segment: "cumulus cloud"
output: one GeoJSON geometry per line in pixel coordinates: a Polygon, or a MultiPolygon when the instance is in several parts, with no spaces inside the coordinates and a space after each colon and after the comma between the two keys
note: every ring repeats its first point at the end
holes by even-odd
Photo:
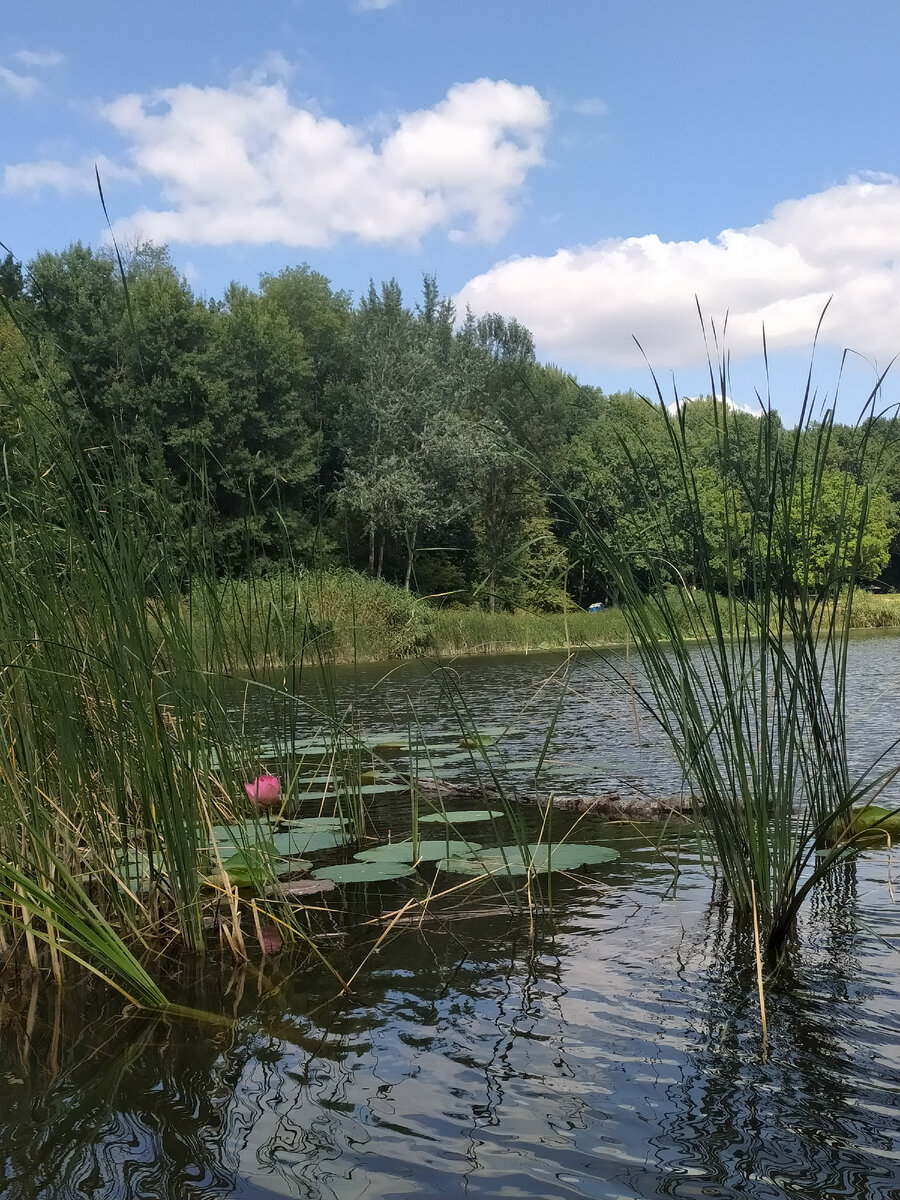
{"type": "Polygon", "coordinates": [[[38,80],[34,77],[17,73],[8,68],[0,66],[0,83],[15,95],[23,99],[28,99],[36,93],[40,85],[38,80]]]}
{"type": "Polygon", "coordinates": [[[713,240],[665,242],[655,235],[608,240],[542,257],[521,257],[501,263],[466,284],[457,300],[477,312],[496,311],[515,316],[532,330],[543,353],[589,365],[629,367],[642,361],[632,336],[638,338],[652,363],[668,367],[697,361],[699,332],[694,296],[719,326],[728,311],[728,343],[733,356],[759,352],[763,325],[770,348],[808,346],[826,302],[834,296],[822,329],[825,341],[881,357],[900,351],[900,178],[880,175],[851,181],[802,198],[784,201],[760,224],[741,230],[725,229],[713,240]]]}
{"type": "MultiPolygon", "coordinates": [[[[228,89],[184,85],[149,96],[125,95],[104,106],[102,116],[128,141],[127,164],[143,181],[158,185],[167,206],[143,208],[122,223],[117,232],[134,232],[159,242],[284,244],[322,247],[346,236],[369,242],[414,242],[434,228],[446,228],[450,237],[490,241],[503,234],[514,218],[516,201],[530,169],[543,161],[543,145],[550,118],[549,106],[533,87],[483,79],[456,85],[432,108],[400,114],[378,135],[293,104],[283,82],[238,84],[228,89]]],[[[4,186],[11,192],[42,184],[66,189],[75,185],[76,176],[66,165],[43,162],[7,166],[4,186]]]]}
{"type": "Polygon", "coordinates": [[[113,180],[136,182],[138,178],[136,172],[101,155],[94,158],[83,158],[78,164],[67,164],[51,159],[39,160],[5,167],[3,190],[9,193],[37,193],[44,189],[53,189],[64,193],[87,192],[96,191],[96,171],[99,171],[102,183],[113,180]]]}
{"type": "Polygon", "coordinates": [[[47,51],[41,52],[22,49],[15,53],[15,58],[26,66],[38,68],[51,68],[60,64],[63,60],[63,55],[57,51],[47,51]]]}

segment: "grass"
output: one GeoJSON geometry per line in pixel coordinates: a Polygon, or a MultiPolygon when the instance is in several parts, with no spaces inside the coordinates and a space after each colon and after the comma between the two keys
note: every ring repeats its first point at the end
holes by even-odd
{"type": "MultiPolygon", "coordinates": [[[[395,586],[349,570],[334,570],[298,576],[288,574],[257,580],[223,581],[213,597],[211,622],[227,656],[245,667],[282,667],[300,652],[306,661],[335,663],[376,662],[425,655],[448,659],[465,656],[623,646],[632,639],[626,611],[611,607],[595,615],[575,609],[567,613],[492,612],[474,607],[435,607],[395,586]],[[257,658],[253,664],[245,660],[248,645],[257,658]]],[[[853,629],[900,628],[900,596],[855,592],[850,623],[853,629]]],[[[194,633],[205,643],[203,597],[194,609],[194,633]]],[[[681,612],[686,635],[692,633],[693,615],[687,610],[681,612]]],[[[728,600],[721,597],[716,601],[725,612],[728,600]]],[[[665,626],[659,625],[659,634],[665,638],[665,626]]]]}

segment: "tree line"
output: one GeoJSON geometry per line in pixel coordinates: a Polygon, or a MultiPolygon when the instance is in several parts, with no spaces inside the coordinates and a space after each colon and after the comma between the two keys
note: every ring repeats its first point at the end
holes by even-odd
{"type": "MultiPolygon", "coordinates": [[[[586,552],[579,511],[658,578],[660,562],[673,580],[692,582],[695,517],[679,508],[679,463],[667,433],[665,412],[633,392],[607,394],[536,358],[532,334],[512,318],[458,314],[430,276],[411,304],[394,281],[370,287],[357,303],[306,264],[261,276],[257,291],[233,282],[219,300],[197,296],[162,247],[140,244],[123,257],[77,244],[58,252],[44,252],[24,267],[8,255],[0,264],[0,430],[8,479],[27,489],[28,473],[53,467],[34,458],[35,426],[44,426],[44,457],[54,437],[72,438],[99,462],[112,451],[135,464],[138,487],[180,522],[193,524],[212,545],[220,572],[232,575],[343,564],[426,595],[496,608],[555,608],[617,598],[586,552]]],[[[870,485],[862,557],[865,578],[900,579],[897,508],[900,497],[900,442],[889,419],[880,418],[865,436],[853,425],[836,425],[826,442],[828,458],[816,528],[802,531],[824,563],[839,537],[848,481],[870,485]]],[[[722,505],[724,467],[718,452],[712,400],[686,404],[682,414],[707,540],[718,522],[734,523],[722,546],[734,547],[752,506],[760,420],[781,428],[777,414],[728,413],[747,456],[735,465],[742,505],[722,505]]],[[[719,564],[723,577],[741,569],[731,550],[719,564]]]]}

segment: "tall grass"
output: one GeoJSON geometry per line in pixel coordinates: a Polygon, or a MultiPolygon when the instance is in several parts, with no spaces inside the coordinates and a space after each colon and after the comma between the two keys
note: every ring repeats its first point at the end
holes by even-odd
{"type": "MultiPolygon", "coordinates": [[[[852,807],[874,797],[893,771],[877,767],[855,778],[848,767],[845,710],[848,648],[871,494],[852,464],[842,478],[832,551],[824,559],[813,550],[827,504],[834,520],[834,495],[828,496],[833,410],[818,411],[809,373],[797,428],[784,430],[765,399],[753,433],[729,408],[725,359],[711,375],[717,477],[722,481],[715,512],[711,512],[687,430],[685,402],[667,405],[657,385],[656,403],[665,423],[677,484],[658,518],[663,545],[667,529],[687,520],[693,548],[692,579],[679,575],[663,555],[639,569],[614,532],[591,525],[571,506],[598,566],[618,590],[627,624],[642,658],[648,684],[640,700],[669,737],[689,785],[700,798],[700,818],[737,914],[759,914],[769,952],[779,954],[806,895],[846,850],[836,840],[849,824],[852,807]],[[705,601],[719,589],[718,604],[705,601]]],[[[875,387],[859,423],[857,453],[873,459],[875,387]]],[[[629,458],[639,486],[642,482],[636,461],[629,458]]]]}

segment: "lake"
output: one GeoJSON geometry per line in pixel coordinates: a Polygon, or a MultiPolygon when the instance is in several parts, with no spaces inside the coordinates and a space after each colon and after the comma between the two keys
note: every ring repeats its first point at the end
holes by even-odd
{"type": "MultiPolygon", "coordinates": [[[[734,932],[690,834],[583,819],[578,837],[618,848],[617,861],[553,883],[552,910],[519,908],[493,883],[462,894],[421,924],[377,922],[409,895],[406,880],[339,890],[325,952],[343,979],[365,962],[347,997],[327,966],[286,954],[236,970],[230,961],[168,963],[167,991],[181,1002],[234,1015],[231,1026],[211,1026],[132,1014],[97,984],[56,993],[49,983],[0,1009],[0,1195],[6,1200],[187,1200],[293,1198],[496,1198],[807,1197],[900,1197],[900,957],[890,855],[874,849],[843,865],[806,907],[786,969],[768,994],[770,1047],[763,1057],[752,944],[734,932]]],[[[587,655],[566,666],[558,654],[462,660],[438,680],[423,664],[335,668],[326,684],[306,675],[303,695],[353,720],[360,731],[458,742],[460,717],[475,728],[508,727],[497,754],[512,786],[520,786],[528,763],[545,752],[554,789],[587,794],[618,785],[669,795],[682,783],[668,748],[620,679],[632,666],[619,656],[611,668],[587,655]]],[[[900,637],[870,636],[854,640],[850,691],[851,743],[857,764],[900,735],[900,637]]],[[[251,698],[245,719],[260,737],[313,736],[318,724],[251,698]]],[[[391,820],[390,800],[375,796],[373,820],[391,820]]],[[[457,768],[465,779],[488,769],[471,760],[457,768]]],[[[535,833],[540,814],[522,809],[535,833]]]]}

